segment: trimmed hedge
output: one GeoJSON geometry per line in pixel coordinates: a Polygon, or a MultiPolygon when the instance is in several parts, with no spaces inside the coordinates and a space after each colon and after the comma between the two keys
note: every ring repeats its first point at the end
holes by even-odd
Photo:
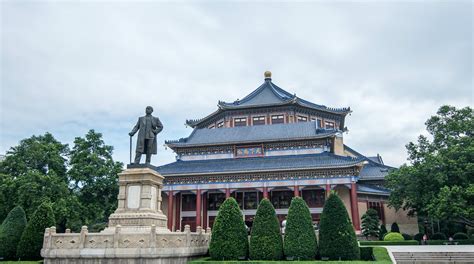
{"type": "Polygon", "coordinates": [[[403,236],[400,233],[396,232],[391,232],[387,233],[384,237],[384,241],[403,241],[405,240],[403,236]]]}
{"type": "Polygon", "coordinates": [[[24,230],[17,248],[17,257],[23,260],[36,260],[41,259],[40,253],[43,243],[44,234],[45,228],[55,226],[55,220],[53,212],[51,205],[47,202],[43,202],[37,209],[32,216],[25,229],[24,230]]]}
{"type": "Polygon", "coordinates": [[[392,222],[391,229],[390,233],[391,232],[395,232],[400,233],[400,230],[398,225],[395,221],[393,224],[392,222]]]}
{"type": "Polygon", "coordinates": [[[459,232],[453,235],[453,237],[454,240],[465,240],[469,239],[468,235],[464,233],[460,232],[459,232]]]}
{"type": "Polygon", "coordinates": [[[419,245],[419,242],[415,240],[406,240],[404,241],[359,241],[359,244],[362,246],[374,246],[391,245],[419,245]]]}
{"type": "Polygon", "coordinates": [[[211,239],[209,249],[209,253],[212,259],[217,260],[231,260],[246,259],[248,250],[248,241],[247,232],[240,209],[235,199],[231,197],[226,199],[219,209],[213,228],[211,235],[211,239]]]}
{"type": "Polygon", "coordinates": [[[253,260],[280,260],[283,256],[283,243],[280,231],[280,225],[274,208],[270,201],[265,197],[259,204],[254,220],[251,232],[249,251],[249,257],[253,260]]]}
{"type": "Polygon", "coordinates": [[[292,258],[295,260],[310,260],[315,258],[317,250],[317,242],[310,212],[304,200],[300,197],[293,197],[288,211],[287,222],[285,230],[284,249],[284,253],[287,258],[292,258]]]}
{"type": "Polygon", "coordinates": [[[451,241],[447,240],[427,240],[427,244],[430,245],[441,245],[453,243],[457,243],[459,245],[474,245],[474,239],[468,239],[466,240],[455,240],[451,241]]]}
{"type": "Polygon", "coordinates": [[[428,238],[431,240],[447,240],[447,238],[445,234],[440,232],[436,232],[438,233],[434,233],[431,237],[428,238]]]}
{"type": "Polygon", "coordinates": [[[335,192],[331,192],[331,193],[326,201],[321,215],[319,236],[320,252],[321,257],[328,258],[331,260],[356,260],[360,259],[360,250],[358,246],[354,229],[347,213],[347,211],[343,203],[339,197],[335,192]]]}
{"type": "Polygon", "coordinates": [[[24,211],[19,205],[10,211],[0,227],[0,258],[3,258],[5,260],[12,260],[16,259],[17,246],[21,238],[21,236],[27,223],[26,216],[24,211]]]}
{"type": "Polygon", "coordinates": [[[360,247],[360,259],[366,261],[373,261],[374,259],[373,251],[373,247],[360,247]]]}

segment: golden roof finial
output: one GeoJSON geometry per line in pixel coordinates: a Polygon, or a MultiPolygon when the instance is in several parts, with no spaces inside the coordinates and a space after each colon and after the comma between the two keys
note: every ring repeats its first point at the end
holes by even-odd
{"type": "Polygon", "coordinates": [[[264,75],[266,79],[269,78],[271,78],[272,73],[269,71],[265,71],[264,75]]]}

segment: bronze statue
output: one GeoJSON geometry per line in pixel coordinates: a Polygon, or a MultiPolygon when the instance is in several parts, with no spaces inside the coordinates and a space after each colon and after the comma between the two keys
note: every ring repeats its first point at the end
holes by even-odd
{"type": "Polygon", "coordinates": [[[163,128],[163,126],[159,119],[159,118],[152,116],[153,108],[150,106],[146,106],[146,115],[139,118],[137,123],[129,134],[131,138],[137,131],[139,131],[137,139],[136,154],[134,164],[140,164],[141,154],[146,154],[146,163],[149,164],[151,160],[151,154],[157,154],[157,134],[161,132],[163,128]]]}

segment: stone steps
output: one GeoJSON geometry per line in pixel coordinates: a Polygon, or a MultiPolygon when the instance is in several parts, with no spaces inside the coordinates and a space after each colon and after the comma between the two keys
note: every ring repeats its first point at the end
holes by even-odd
{"type": "Polygon", "coordinates": [[[445,263],[462,263],[464,264],[469,263],[474,264],[474,252],[392,252],[397,264],[410,264],[445,263]]]}

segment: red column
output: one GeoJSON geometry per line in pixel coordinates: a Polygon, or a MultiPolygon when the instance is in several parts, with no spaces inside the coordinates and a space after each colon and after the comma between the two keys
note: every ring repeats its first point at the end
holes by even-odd
{"type": "Polygon", "coordinates": [[[201,190],[198,189],[196,195],[196,227],[201,226],[201,190]]]}
{"type": "Polygon", "coordinates": [[[356,184],[357,183],[353,182],[351,184],[351,193],[350,197],[351,203],[351,209],[352,219],[353,225],[356,231],[360,231],[360,225],[359,212],[357,198],[357,189],[356,184]]]}
{"type": "Polygon", "coordinates": [[[329,197],[331,189],[331,185],[330,184],[326,184],[326,197],[329,197]]]}
{"type": "Polygon", "coordinates": [[[207,217],[208,219],[207,212],[208,208],[207,207],[208,205],[207,200],[208,196],[207,198],[207,192],[203,194],[203,229],[206,229],[208,225],[207,220],[208,220],[207,217]]]}
{"type": "Polygon", "coordinates": [[[263,197],[268,199],[268,190],[266,186],[264,187],[263,188],[263,197]]]}
{"type": "Polygon", "coordinates": [[[181,194],[179,193],[177,194],[176,195],[176,200],[175,204],[176,204],[175,208],[176,212],[175,226],[175,230],[179,230],[181,229],[180,224],[181,216],[180,218],[181,206],[181,194]]]}
{"type": "Polygon", "coordinates": [[[300,186],[296,185],[294,187],[294,197],[299,197],[299,187],[300,186]]]}
{"type": "Polygon", "coordinates": [[[174,231],[172,230],[173,226],[173,191],[168,191],[168,213],[167,218],[168,216],[168,228],[170,231],[174,231]]]}
{"type": "Polygon", "coordinates": [[[230,196],[230,189],[228,188],[225,189],[226,197],[227,198],[231,197],[230,196]]]}

